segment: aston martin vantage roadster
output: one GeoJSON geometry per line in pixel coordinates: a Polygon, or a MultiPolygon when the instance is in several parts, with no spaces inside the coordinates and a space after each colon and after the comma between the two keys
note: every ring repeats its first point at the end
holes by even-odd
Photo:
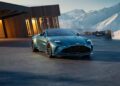
{"type": "Polygon", "coordinates": [[[32,39],[32,48],[33,52],[40,51],[47,53],[48,57],[52,57],[51,58],[58,56],[81,56],[79,57],[84,56],[90,56],[93,50],[93,44],[91,40],[85,37],[82,37],[77,31],[69,29],[49,29],[45,30],[43,33],[33,36],[32,39]]]}

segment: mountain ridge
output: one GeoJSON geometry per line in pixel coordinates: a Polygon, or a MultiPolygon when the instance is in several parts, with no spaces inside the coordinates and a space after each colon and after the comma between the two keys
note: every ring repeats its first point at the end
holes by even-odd
{"type": "Polygon", "coordinates": [[[118,3],[118,4],[108,8],[104,8],[100,10],[96,11],[97,10],[90,12],[85,12],[84,10],[80,9],[76,9],[63,14],[59,17],[60,22],[60,26],[64,28],[68,28],[66,27],[73,28],[79,28],[85,30],[106,30],[108,26],[109,28],[107,29],[115,30],[117,30],[117,28],[115,29],[114,27],[116,23],[116,27],[118,26],[119,28],[120,20],[119,18],[120,14],[120,3],[118,3]],[[109,24],[105,27],[103,27],[101,26],[101,27],[102,28],[98,29],[98,24],[99,26],[100,27],[100,25],[103,25],[103,24],[100,24],[108,20],[108,22],[112,21],[108,18],[110,18],[116,14],[118,14],[117,18],[115,19],[109,24]],[[88,28],[90,29],[87,29],[88,28]]]}

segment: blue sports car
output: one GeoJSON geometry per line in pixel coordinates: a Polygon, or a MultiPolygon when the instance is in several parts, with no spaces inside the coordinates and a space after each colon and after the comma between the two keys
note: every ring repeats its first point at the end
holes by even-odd
{"type": "Polygon", "coordinates": [[[80,34],[74,30],[68,29],[48,29],[43,32],[43,33],[36,35],[32,37],[32,48],[33,52],[39,51],[46,52],[48,56],[52,58],[58,56],[90,56],[93,50],[93,45],[91,40],[87,38],[80,36],[80,34]]]}

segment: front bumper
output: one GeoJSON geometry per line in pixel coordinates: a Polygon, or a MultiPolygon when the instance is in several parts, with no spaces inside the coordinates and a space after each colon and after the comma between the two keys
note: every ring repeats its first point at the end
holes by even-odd
{"type": "Polygon", "coordinates": [[[77,46],[62,46],[62,47],[56,47],[56,49],[55,49],[53,54],[54,56],[80,56],[81,58],[82,56],[91,55],[93,50],[93,46],[90,45],[90,46],[85,46],[85,45],[77,45],[77,46]],[[81,49],[83,49],[83,51],[81,49]],[[83,52],[83,51],[85,51],[83,52]],[[80,48],[79,48],[80,47],[80,48]],[[82,47],[82,48],[81,47],[82,47]],[[84,47],[84,48],[83,48],[84,47]],[[70,49],[70,50],[69,49],[70,49]],[[87,49],[88,49],[88,50],[87,49]],[[78,52],[79,51],[79,52],[78,52]]]}
{"type": "Polygon", "coordinates": [[[91,53],[72,53],[74,54],[68,53],[59,53],[54,56],[72,56],[81,57],[93,54],[91,53]]]}

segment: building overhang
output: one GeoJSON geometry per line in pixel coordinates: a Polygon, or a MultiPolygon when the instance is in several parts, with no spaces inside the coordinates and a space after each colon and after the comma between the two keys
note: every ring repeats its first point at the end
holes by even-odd
{"type": "Polygon", "coordinates": [[[30,7],[19,5],[9,3],[3,2],[0,1],[0,18],[3,19],[9,17],[11,17],[22,14],[27,14],[25,13],[29,14],[29,16],[33,17],[37,17],[44,16],[42,17],[47,16],[59,16],[60,14],[60,12],[59,5],[52,5],[38,6],[30,7]]]}
{"type": "Polygon", "coordinates": [[[0,0],[0,18],[4,18],[13,16],[25,13],[29,12],[29,8],[24,6],[12,4],[11,3],[1,2],[0,0]]]}
{"type": "Polygon", "coordinates": [[[40,17],[49,16],[47,17],[52,16],[60,16],[60,9],[58,4],[56,5],[51,5],[39,6],[31,7],[32,17],[39,17],[42,16],[40,17]]]}

